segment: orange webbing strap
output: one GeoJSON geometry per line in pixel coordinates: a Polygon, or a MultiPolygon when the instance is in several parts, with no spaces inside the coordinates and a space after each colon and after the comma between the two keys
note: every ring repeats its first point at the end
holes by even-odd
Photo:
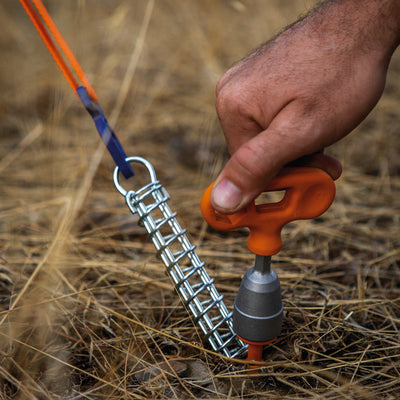
{"type": "Polygon", "coordinates": [[[95,92],[75,57],[56,26],[43,4],[41,0],[20,0],[20,1],[33,23],[54,59],[75,92],[80,86],[84,86],[88,93],[90,98],[95,102],[97,102],[97,96],[95,92]],[[68,66],[64,59],[65,56],[72,68],[68,66]],[[80,83],[79,83],[73,74],[72,69],[76,75],[80,83]],[[57,43],[61,51],[60,52],[55,43],[57,43]],[[54,42],[49,33],[50,32],[55,41],[54,42]]]}
{"type": "Polygon", "coordinates": [[[20,0],[21,3],[59,67],[74,91],[78,96],[93,119],[97,130],[100,136],[123,175],[128,178],[135,174],[130,164],[126,160],[126,154],[115,133],[108,123],[103,111],[98,103],[97,96],[87,79],[82,69],[41,1],[42,0],[20,0]],[[72,68],[70,68],[64,59],[64,56],[72,68]]]}

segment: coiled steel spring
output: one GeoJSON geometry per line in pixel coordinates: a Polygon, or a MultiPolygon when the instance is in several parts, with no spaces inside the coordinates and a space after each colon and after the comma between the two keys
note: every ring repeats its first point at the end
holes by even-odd
{"type": "Polygon", "coordinates": [[[125,160],[130,163],[142,163],[147,169],[150,176],[151,182],[136,191],[131,190],[127,191],[122,187],[119,181],[119,168],[115,168],[113,176],[115,185],[118,191],[125,197],[127,205],[131,212],[138,215],[140,224],[145,228],[167,270],[167,271],[182,299],[185,306],[190,312],[214,351],[230,358],[235,358],[245,352],[248,347],[236,335],[232,328],[232,313],[228,311],[223,301],[223,296],[219,294],[214,285],[214,280],[209,277],[195,250],[196,246],[191,244],[186,234],[186,230],[181,228],[176,218],[177,213],[171,211],[167,203],[169,196],[167,192],[157,179],[154,169],[148,161],[140,157],[129,157],[125,160]]]}

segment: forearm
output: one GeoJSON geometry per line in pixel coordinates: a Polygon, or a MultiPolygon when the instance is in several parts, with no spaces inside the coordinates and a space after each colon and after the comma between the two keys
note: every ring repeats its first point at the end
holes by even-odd
{"type": "Polygon", "coordinates": [[[367,52],[374,52],[380,55],[388,61],[396,48],[400,43],[400,0],[326,0],[314,13],[309,16],[309,20],[310,26],[318,30],[327,29],[333,33],[337,39],[338,32],[341,32],[345,42],[356,43],[360,51],[367,52]]]}

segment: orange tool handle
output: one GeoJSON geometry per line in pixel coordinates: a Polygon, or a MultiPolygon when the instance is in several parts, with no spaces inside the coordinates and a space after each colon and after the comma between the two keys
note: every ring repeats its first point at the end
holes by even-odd
{"type": "Polygon", "coordinates": [[[284,225],[295,220],[316,218],[327,210],[333,201],[335,194],[335,185],[331,177],[325,172],[317,168],[303,167],[287,167],[282,170],[270,183],[264,192],[277,191],[285,191],[283,199],[276,203],[257,204],[253,201],[250,205],[234,214],[223,214],[215,211],[210,202],[210,196],[213,184],[208,187],[201,198],[201,210],[204,218],[213,228],[221,230],[231,230],[237,228],[247,227],[250,231],[247,244],[250,251],[257,255],[270,256],[279,252],[282,246],[281,231],[284,225]]]}

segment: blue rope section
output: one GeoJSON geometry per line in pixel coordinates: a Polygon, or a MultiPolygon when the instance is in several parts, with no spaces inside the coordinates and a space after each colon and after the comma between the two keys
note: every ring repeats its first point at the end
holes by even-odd
{"type": "Polygon", "coordinates": [[[81,86],[76,89],[76,91],[86,109],[93,119],[97,130],[100,136],[107,148],[119,169],[125,178],[131,178],[134,174],[131,164],[126,161],[127,157],[122,146],[113,130],[110,126],[106,118],[102,109],[98,103],[91,100],[85,87],[81,86]]]}

